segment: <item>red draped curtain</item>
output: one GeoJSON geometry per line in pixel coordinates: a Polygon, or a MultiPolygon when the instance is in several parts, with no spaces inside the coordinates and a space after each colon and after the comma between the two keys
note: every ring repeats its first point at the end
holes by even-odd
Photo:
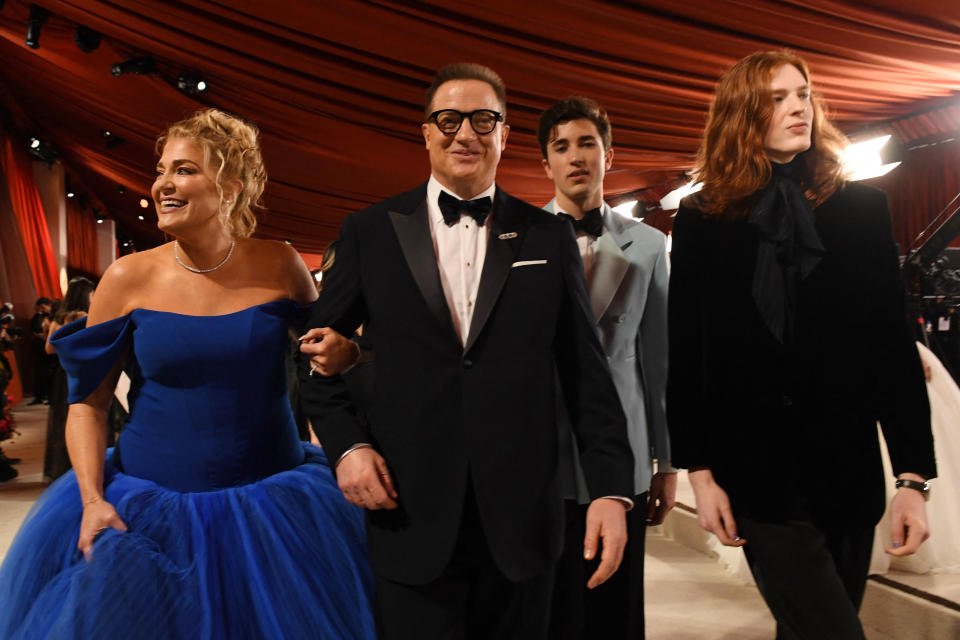
{"type": "Polygon", "coordinates": [[[25,152],[18,152],[15,148],[12,139],[8,137],[3,140],[0,157],[13,211],[17,220],[21,237],[38,295],[57,299],[62,295],[48,227],[37,188],[34,180],[31,161],[25,152]]]}
{"type": "Polygon", "coordinates": [[[81,208],[75,199],[67,199],[67,256],[68,266],[84,273],[97,274],[99,269],[99,260],[96,224],[92,216],[81,208]]]}
{"type": "MultiPolygon", "coordinates": [[[[904,253],[908,251],[917,237],[933,219],[960,191],[960,139],[932,146],[919,148],[906,153],[901,165],[885,176],[869,182],[885,191],[890,199],[894,236],[904,253]]],[[[955,239],[952,246],[960,246],[960,239],[955,239]]]]}

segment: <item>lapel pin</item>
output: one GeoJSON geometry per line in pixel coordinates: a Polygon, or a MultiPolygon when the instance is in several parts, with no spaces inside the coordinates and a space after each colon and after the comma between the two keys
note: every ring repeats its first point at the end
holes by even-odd
{"type": "Polygon", "coordinates": [[[498,238],[502,240],[512,239],[518,237],[518,233],[514,232],[507,232],[509,233],[504,233],[499,235],[498,238]]]}

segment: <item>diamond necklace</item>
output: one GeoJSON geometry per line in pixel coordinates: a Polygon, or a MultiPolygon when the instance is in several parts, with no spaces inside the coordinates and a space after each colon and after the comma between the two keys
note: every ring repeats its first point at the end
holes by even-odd
{"type": "Polygon", "coordinates": [[[224,266],[233,254],[236,244],[236,239],[233,239],[228,252],[224,258],[220,263],[213,267],[205,269],[201,269],[189,266],[182,261],[179,255],[179,246],[178,241],[175,240],[174,255],[176,261],[180,266],[189,271],[200,274],[207,273],[217,270],[224,266]]]}

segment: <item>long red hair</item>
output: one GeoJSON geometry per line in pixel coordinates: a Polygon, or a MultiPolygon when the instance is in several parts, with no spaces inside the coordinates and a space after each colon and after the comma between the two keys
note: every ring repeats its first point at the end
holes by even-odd
{"type": "MultiPolygon", "coordinates": [[[[772,169],[764,148],[764,141],[773,111],[773,101],[770,86],[773,75],[783,64],[790,64],[797,68],[809,85],[811,76],[806,62],[790,50],[756,52],[733,65],[719,80],[710,109],[694,171],[695,179],[705,185],[695,196],[695,204],[702,212],[730,219],[738,219],[747,215],[752,197],[770,180],[772,169]]],[[[822,101],[814,94],[812,98],[813,119],[810,148],[798,155],[803,157],[802,183],[808,198],[815,206],[825,200],[844,183],[844,170],[841,159],[841,152],[847,141],[844,135],[828,121],[822,101]]]]}

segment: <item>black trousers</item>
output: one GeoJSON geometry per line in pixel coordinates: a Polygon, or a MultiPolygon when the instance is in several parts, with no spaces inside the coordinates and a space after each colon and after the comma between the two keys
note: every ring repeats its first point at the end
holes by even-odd
{"type": "Polygon", "coordinates": [[[861,640],[865,637],[858,616],[858,611],[863,598],[872,550],[874,526],[840,526],[817,522],[812,517],[801,515],[794,519],[776,523],[765,522],[742,516],[737,517],[738,533],[747,540],[744,551],[760,592],[777,622],[777,640],[861,640]]]}
{"type": "Polygon", "coordinates": [[[468,488],[458,539],[451,561],[439,578],[425,585],[407,585],[376,576],[376,613],[379,640],[546,640],[547,634],[553,573],[552,569],[530,580],[518,583],[508,580],[497,568],[482,528],[472,489],[468,488]]]}
{"type": "Polygon", "coordinates": [[[34,386],[33,390],[34,398],[33,402],[39,402],[48,400],[48,393],[50,382],[50,360],[44,349],[44,344],[41,339],[35,337],[33,347],[34,379],[34,386]]]}
{"type": "Polygon", "coordinates": [[[566,501],[566,533],[563,554],[557,567],[550,627],[550,640],[593,640],[597,639],[626,640],[642,640],[645,634],[644,621],[644,566],[647,492],[635,497],[635,506],[627,515],[628,540],[620,568],[607,582],[591,590],[586,588],[586,583],[599,564],[600,554],[592,561],[583,560],[583,546],[587,505],[580,505],[571,500],[566,501]]]}

